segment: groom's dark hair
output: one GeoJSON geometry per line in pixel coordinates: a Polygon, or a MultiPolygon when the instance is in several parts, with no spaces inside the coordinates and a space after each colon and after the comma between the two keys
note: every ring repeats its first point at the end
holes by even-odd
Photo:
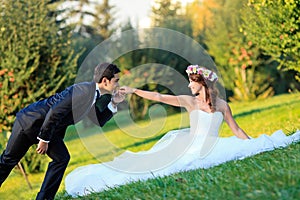
{"type": "Polygon", "coordinates": [[[108,80],[111,80],[114,76],[116,74],[120,72],[120,70],[115,64],[109,63],[103,63],[99,64],[95,67],[93,80],[97,83],[100,83],[105,76],[108,80]]]}

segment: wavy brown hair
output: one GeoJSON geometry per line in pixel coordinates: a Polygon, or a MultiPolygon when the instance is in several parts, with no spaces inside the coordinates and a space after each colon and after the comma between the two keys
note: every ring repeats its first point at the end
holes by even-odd
{"type": "Polygon", "coordinates": [[[218,89],[215,86],[215,80],[214,82],[204,79],[202,75],[198,74],[190,74],[189,77],[191,80],[197,82],[201,84],[205,87],[206,101],[207,101],[210,108],[212,112],[215,112],[216,110],[216,98],[218,97],[219,93],[218,89]]]}

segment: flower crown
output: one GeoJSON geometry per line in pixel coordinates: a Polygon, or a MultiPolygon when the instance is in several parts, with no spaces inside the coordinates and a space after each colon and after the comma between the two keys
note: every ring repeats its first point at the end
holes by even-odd
{"type": "Polygon", "coordinates": [[[218,79],[218,77],[216,73],[210,70],[200,66],[196,65],[189,65],[186,70],[186,72],[188,75],[193,74],[199,74],[203,76],[203,78],[212,82],[217,81],[218,79]]]}

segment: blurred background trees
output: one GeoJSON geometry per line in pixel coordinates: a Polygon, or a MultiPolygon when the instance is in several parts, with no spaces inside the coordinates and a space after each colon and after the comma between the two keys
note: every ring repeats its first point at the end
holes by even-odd
{"type": "Polygon", "coordinates": [[[46,1],[22,1],[18,0],[13,3],[9,1],[2,1],[0,8],[1,17],[0,20],[0,49],[0,84],[1,92],[0,96],[1,100],[0,107],[1,111],[0,118],[1,145],[4,146],[8,135],[10,134],[15,115],[20,109],[35,101],[48,96],[65,87],[72,82],[76,74],[77,60],[78,55],[74,54],[74,50],[71,46],[71,37],[70,33],[60,29],[54,18],[49,17],[49,11],[46,1]]]}
{"type": "Polygon", "coordinates": [[[277,72],[275,69],[273,75],[275,83],[272,84],[277,93],[285,92],[288,90],[299,90],[300,73],[300,31],[299,33],[300,19],[299,17],[300,13],[300,0],[286,0],[278,1],[264,0],[266,1],[258,0],[250,0],[243,10],[245,14],[244,17],[243,32],[253,43],[258,48],[259,48],[264,56],[269,58],[269,67],[276,66],[277,72]]]}
{"type": "MultiPolygon", "coordinates": [[[[153,27],[161,27],[171,29],[190,37],[201,45],[213,59],[222,77],[222,84],[226,90],[228,99],[241,101],[267,97],[276,94],[299,91],[300,87],[299,48],[299,0],[284,0],[280,1],[262,0],[196,0],[183,6],[180,1],[166,0],[154,0],[150,16],[153,27]]],[[[35,101],[48,96],[74,82],[77,70],[94,47],[114,34],[122,35],[124,31],[136,28],[129,21],[117,24],[115,17],[118,12],[109,0],[17,0],[13,3],[8,0],[2,0],[0,8],[1,17],[0,22],[0,93],[0,109],[0,149],[4,148],[6,137],[10,132],[17,111],[35,101]]],[[[125,74],[137,66],[149,63],[157,63],[170,66],[185,77],[185,69],[188,64],[198,64],[189,62],[175,53],[157,49],[144,49],[142,47],[127,53],[113,60],[125,74]]],[[[130,102],[133,112],[133,116],[137,119],[143,118],[146,114],[151,102],[137,97],[132,97],[130,102]]],[[[151,41],[153,33],[149,31],[142,36],[137,33],[126,39],[127,44],[122,42],[125,47],[134,43],[139,47],[141,41],[148,43],[160,41],[151,41]]],[[[148,82],[155,82],[156,77],[162,77],[170,71],[157,71],[157,67],[141,75],[148,82]]],[[[142,88],[160,92],[171,93],[167,88],[159,84],[144,84],[142,88]]],[[[179,42],[167,37],[165,42],[171,45],[179,42]]],[[[133,84],[134,80],[129,80],[127,84],[133,84]]],[[[31,166],[28,160],[24,166],[31,166]]],[[[170,80],[169,85],[174,84],[174,80],[170,80]]],[[[186,46],[180,46],[184,51],[186,46]]]]}
{"type": "Polygon", "coordinates": [[[271,74],[262,70],[265,65],[265,59],[259,59],[260,55],[260,50],[254,45],[252,41],[248,39],[241,29],[244,22],[242,19],[243,15],[243,8],[247,2],[247,0],[228,0],[223,2],[219,1],[219,5],[212,8],[208,6],[208,9],[213,9],[214,15],[211,26],[206,29],[206,44],[210,55],[214,57],[216,64],[222,75],[225,88],[233,94],[228,97],[232,100],[252,100],[261,97],[265,97],[273,94],[273,89],[270,84],[271,74]]]}

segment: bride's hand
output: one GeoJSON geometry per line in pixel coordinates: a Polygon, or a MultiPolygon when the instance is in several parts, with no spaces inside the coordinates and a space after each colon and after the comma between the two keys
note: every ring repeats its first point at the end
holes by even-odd
{"type": "Polygon", "coordinates": [[[137,89],[136,88],[132,88],[127,86],[122,86],[120,89],[120,91],[124,92],[126,94],[130,94],[134,93],[137,89]]]}

